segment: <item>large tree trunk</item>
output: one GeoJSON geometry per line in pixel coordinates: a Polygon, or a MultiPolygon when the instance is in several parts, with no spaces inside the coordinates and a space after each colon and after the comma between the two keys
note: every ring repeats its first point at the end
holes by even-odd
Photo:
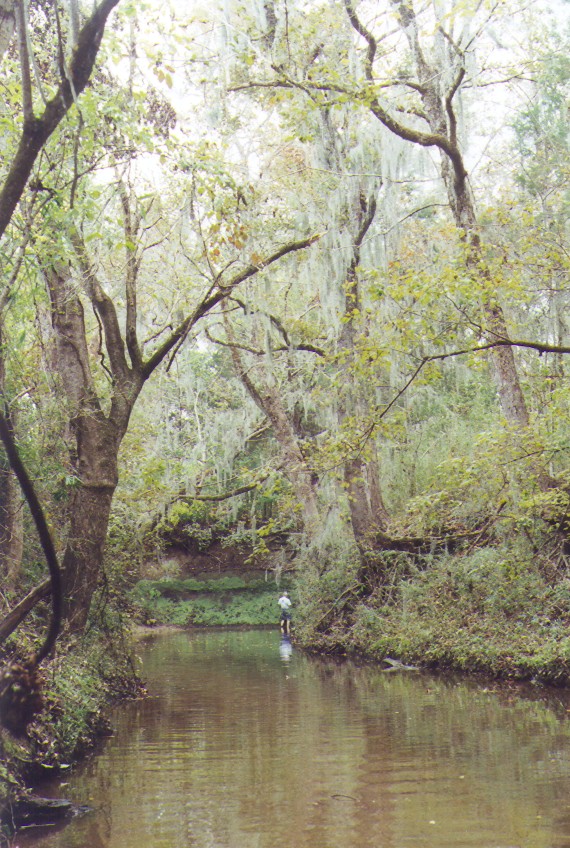
{"type": "Polygon", "coordinates": [[[64,595],[64,619],[72,632],[83,631],[88,616],[91,599],[98,586],[113,496],[118,482],[118,454],[130,412],[116,420],[88,407],[87,412],[79,414],[72,423],[76,438],[77,452],[75,471],[77,482],[70,505],[70,522],[62,564],[64,595]]]}
{"type": "MultiPolygon", "coordinates": [[[[56,339],[56,364],[67,399],[71,427],[77,448],[70,469],[71,475],[75,480],[69,512],[69,529],[62,563],[64,594],[64,620],[72,631],[82,631],[87,619],[91,598],[98,584],[112,500],[118,481],[118,453],[138,391],[136,380],[131,380],[129,386],[121,385],[118,374],[110,415],[104,415],[96,393],[90,366],[83,307],[75,285],[67,269],[51,267],[44,269],[52,307],[52,321],[56,339]]],[[[112,356],[119,357],[116,350],[112,356]]]]}
{"type": "Polygon", "coordinates": [[[72,632],[79,632],[83,630],[88,616],[92,597],[98,586],[114,489],[108,486],[97,487],[80,485],[74,494],[71,510],[71,519],[63,561],[64,619],[72,632]]]}
{"type": "MultiPolygon", "coordinates": [[[[108,16],[120,0],[102,0],[98,7],[94,2],[91,16],[80,29],[80,19],[73,13],[74,44],[77,48],[64,70],[61,54],[56,49],[57,67],[46,72],[53,82],[60,77],[60,82],[50,101],[46,101],[42,93],[43,107],[40,115],[35,112],[30,70],[32,62],[30,54],[29,11],[23,0],[0,0],[0,59],[10,47],[18,22],[18,50],[20,62],[21,101],[19,111],[22,119],[20,139],[15,154],[3,162],[3,175],[0,187],[0,239],[9,226],[38,156],[71,107],[75,104],[91,77],[108,16]]],[[[19,493],[15,492],[14,479],[9,475],[2,480],[2,559],[0,573],[5,579],[4,585],[8,587],[16,582],[22,557],[23,539],[23,516],[19,493]]],[[[2,438],[13,468],[17,468],[18,479],[32,510],[52,573],[52,582],[59,576],[56,555],[43,514],[25,470],[19,459],[15,445],[10,446],[11,436],[6,428],[2,438]]],[[[45,653],[50,651],[59,629],[59,602],[54,591],[54,615],[50,632],[44,644],[45,653]]],[[[7,304],[11,286],[16,281],[17,267],[2,294],[3,305],[7,304]]],[[[72,0],[72,10],[77,10],[77,0],[72,0]]],[[[60,13],[55,9],[59,31],[60,13]]],[[[22,256],[26,240],[22,243],[22,256]]],[[[9,427],[9,421],[5,419],[4,424],[9,427]]]]}

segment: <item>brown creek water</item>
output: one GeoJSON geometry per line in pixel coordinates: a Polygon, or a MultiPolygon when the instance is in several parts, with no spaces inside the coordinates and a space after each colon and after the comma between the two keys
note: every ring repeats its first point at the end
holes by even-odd
{"type": "Polygon", "coordinates": [[[138,648],[150,697],[120,707],[113,716],[114,735],[106,741],[103,750],[74,772],[42,791],[93,808],[64,829],[21,832],[14,842],[20,848],[328,848],[570,848],[570,693],[510,690],[478,682],[449,681],[409,672],[384,673],[380,668],[306,657],[281,642],[278,632],[266,631],[173,632],[146,639],[138,648]]]}

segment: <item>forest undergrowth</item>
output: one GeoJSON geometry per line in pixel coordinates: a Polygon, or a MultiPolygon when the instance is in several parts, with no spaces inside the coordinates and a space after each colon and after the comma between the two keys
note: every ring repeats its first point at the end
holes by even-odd
{"type": "Polygon", "coordinates": [[[541,684],[564,685],[570,684],[570,582],[566,559],[555,547],[537,554],[525,538],[454,554],[415,556],[403,552],[379,554],[365,577],[355,569],[349,579],[341,567],[336,574],[313,574],[300,584],[301,616],[296,635],[301,644],[312,651],[366,657],[380,662],[387,656],[428,669],[482,674],[501,679],[530,680],[541,684]]]}

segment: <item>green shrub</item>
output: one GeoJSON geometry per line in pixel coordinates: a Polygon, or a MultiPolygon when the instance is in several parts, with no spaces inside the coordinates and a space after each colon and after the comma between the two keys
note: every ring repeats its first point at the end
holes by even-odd
{"type": "MultiPolygon", "coordinates": [[[[322,649],[363,655],[379,660],[389,655],[411,664],[512,678],[529,679],[558,684],[570,682],[570,579],[562,576],[558,582],[544,578],[548,558],[539,558],[525,540],[519,538],[510,543],[479,549],[462,556],[433,556],[414,563],[410,559],[406,569],[396,569],[373,589],[363,594],[354,593],[345,607],[340,604],[341,591],[332,603],[340,612],[329,620],[321,633],[313,628],[300,628],[296,633],[306,644],[322,649]]],[[[316,583],[312,575],[298,587],[302,597],[316,583]]]]}
{"type": "Polygon", "coordinates": [[[131,602],[144,622],[152,624],[164,623],[179,626],[190,626],[267,625],[277,623],[279,612],[276,602],[277,587],[272,581],[268,582],[258,576],[254,577],[228,575],[221,577],[204,579],[188,578],[177,580],[140,581],[134,588],[130,595],[131,602]]]}

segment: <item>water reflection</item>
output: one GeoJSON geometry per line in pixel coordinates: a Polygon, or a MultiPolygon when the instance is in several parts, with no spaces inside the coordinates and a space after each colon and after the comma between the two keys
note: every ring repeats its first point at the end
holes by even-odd
{"type": "Polygon", "coordinates": [[[379,669],[305,657],[282,640],[278,632],[177,633],[152,639],[140,650],[152,697],[121,709],[116,715],[116,736],[58,793],[96,808],[96,812],[36,842],[27,834],[17,840],[21,848],[34,844],[47,848],[258,848],[478,848],[516,846],[527,848],[570,848],[570,735],[566,700],[530,699],[473,684],[447,682],[418,675],[385,674],[379,669]]]}
{"type": "Polygon", "coordinates": [[[282,636],[279,647],[279,651],[281,658],[284,662],[288,662],[291,658],[293,651],[293,649],[290,638],[286,636],[282,636]]]}

